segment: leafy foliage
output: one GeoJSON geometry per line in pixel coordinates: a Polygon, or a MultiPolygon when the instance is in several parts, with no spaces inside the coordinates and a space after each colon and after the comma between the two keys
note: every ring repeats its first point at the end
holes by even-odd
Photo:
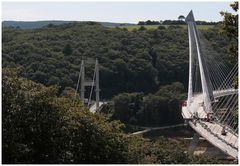
{"type": "Polygon", "coordinates": [[[212,158],[205,156],[200,155],[198,156],[192,156],[186,153],[182,145],[178,144],[175,142],[162,137],[155,141],[150,141],[149,139],[145,139],[139,136],[134,136],[130,138],[129,142],[132,142],[129,144],[128,155],[128,162],[131,164],[150,164],[148,163],[155,164],[187,164],[192,163],[190,164],[214,163],[216,164],[221,162],[219,162],[212,158]]]}
{"type": "MultiPolygon", "coordinates": [[[[91,22],[84,23],[70,23],[57,26],[51,25],[37,29],[27,29],[3,28],[3,47],[2,54],[4,67],[10,67],[23,66],[23,72],[8,68],[3,69],[3,99],[2,103],[3,127],[3,163],[136,163],[206,163],[209,159],[197,158],[187,155],[181,147],[167,139],[162,139],[157,142],[147,140],[140,137],[130,137],[123,132],[124,125],[118,121],[112,121],[101,114],[91,114],[81,103],[78,95],[75,101],[75,93],[73,89],[76,86],[81,59],[93,59],[98,58],[100,63],[100,85],[103,98],[110,98],[119,93],[126,92],[115,97],[115,119],[134,124],[160,125],[179,122],[178,101],[182,96],[187,83],[188,59],[188,49],[187,30],[179,26],[172,25],[165,28],[160,27],[154,30],[139,29],[131,32],[126,29],[115,28],[111,29],[91,22]],[[151,94],[158,89],[157,93],[151,94]],[[171,83],[178,81],[182,83],[171,83]]],[[[228,42],[223,35],[217,34],[217,28],[203,31],[203,35],[212,47],[222,58],[226,58],[227,46],[228,42]]],[[[91,72],[86,72],[87,77],[91,78],[91,72]]],[[[86,71],[90,71],[89,65],[86,71]]]]}
{"type": "MultiPolygon", "coordinates": [[[[58,84],[63,91],[66,87],[76,88],[81,58],[90,59],[98,58],[100,65],[100,80],[101,96],[104,98],[109,98],[121,92],[140,92],[147,93],[155,91],[159,86],[173,82],[178,81],[182,83],[187,87],[188,57],[188,46],[187,29],[179,26],[170,26],[153,30],[142,30],[128,31],[127,29],[113,28],[109,28],[90,22],[84,23],[73,23],[58,25],[54,25],[36,29],[25,29],[3,28],[3,44],[2,49],[3,67],[10,67],[23,66],[25,69],[24,77],[28,78],[34,81],[48,85],[58,84]]],[[[212,45],[214,50],[223,58],[226,57],[228,42],[223,35],[218,34],[218,29],[212,30],[203,30],[204,36],[208,41],[208,45],[212,45]]],[[[88,65],[86,76],[91,79],[91,69],[88,65]]]]}
{"type": "Polygon", "coordinates": [[[236,13],[237,14],[226,12],[220,12],[223,17],[224,17],[222,23],[222,32],[226,34],[230,39],[231,41],[229,45],[229,52],[231,53],[232,57],[232,61],[236,63],[238,60],[238,12],[238,0],[230,5],[232,8],[236,13]]]}
{"type": "Polygon", "coordinates": [[[185,16],[181,15],[178,17],[178,20],[184,20],[185,18],[185,16]]]}
{"type": "Polygon", "coordinates": [[[93,115],[83,106],[79,100],[74,101],[67,96],[56,97],[56,87],[47,87],[19,77],[17,71],[10,69],[3,69],[3,127],[3,162],[6,163],[121,163],[125,162],[125,153],[127,150],[125,143],[126,138],[121,129],[123,125],[116,121],[109,122],[108,119],[101,115],[93,115]]]}
{"type": "Polygon", "coordinates": [[[4,163],[38,164],[55,163],[70,164],[75,163],[79,164],[84,163],[117,163],[146,164],[160,163],[164,164],[195,163],[218,163],[214,160],[209,158],[197,157],[192,156],[185,153],[183,147],[175,142],[162,138],[156,141],[151,141],[138,136],[132,136],[126,135],[123,131],[123,124],[118,121],[112,121],[100,114],[92,114],[84,107],[77,96],[76,100],[73,100],[73,93],[72,89],[65,89],[61,96],[56,95],[57,90],[56,86],[45,87],[44,85],[30,81],[21,77],[22,73],[20,69],[6,68],[3,71],[3,78],[2,125],[2,158],[4,163]]]}
{"type": "Polygon", "coordinates": [[[72,53],[73,52],[70,44],[67,44],[64,48],[63,52],[65,56],[66,55],[67,57],[67,55],[71,55],[72,53]]]}
{"type": "Polygon", "coordinates": [[[182,119],[180,113],[181,108],[180,107],[179,100],[185,97],[183,93],[184,88],[182,84],[177,82],[170,85],[162,86],[157,93],[144,96],[142,93],[123,93],[118,95],[114,97],[113,102],[114,100],[114,113],[113,118],[118,119],[125,123],[128,123],[142,125],[157,125],[170,124],[174,124],[182,122],[182,119]]]}

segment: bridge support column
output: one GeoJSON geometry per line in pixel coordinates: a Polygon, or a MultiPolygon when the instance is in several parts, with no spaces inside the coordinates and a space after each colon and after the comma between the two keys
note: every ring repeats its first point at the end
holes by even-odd
{"type": "Polygon", "coordinates": [[[200,137],[198,133],[194,133],[193,138],[188,149],[188,153],[191,154],[193,154],[198,144],[199,138],[200,137]]]}
{"type": "Polygon", "coordinates": [[[188,92],[187,107],[189,108],[192,101],[193,90],[192,77],[193,61],[193,56],[192,41],[193,39],[191,35],[191,30],[188,24],[188,28],[189,44],[189,79],[188,88],[188,92]]]}
{"type": "MultiPolygon", "coordinates": [[[[96,111],[100,110],[99,109],[100,94],[99,81],[99,66],[98,59],[96,59],[95,64],[95,66],[93,80],[86,80],[85,78],[85,61],[83,59],[81,62],[80,81],[81,79],[81,94],[80,92],[81,99],[83,102],[83,103],[87,102],[85,100],[85,87],[91,87],[91,92],[88,101],[88,107],[91,102],[91,99],[93,87],[95,87],[96,97],[96,111]]],[[[93,61],[88,60],[86,62],[91,63],[93,63],[93,61]]]]}
{"type": "Polygon", "coordinates": [[[85,97],[85,88],[84,84],[85,80],[85,69],[84,60],[81,61],[81,66],[82,70],[80,71],[83,73],[80,74],[81,76],[80,80],[81,78],[81,83],[80,86],[81,84],[80,95],[81,99],[84,103],[85,97]]]}
{"type": "Polygon", "coordinates": [[[96,68],[96,85],[95,83],[96,90],[95,88],[96,94],[96,111],[100,110],[99,109],[99,99],[100,101],[99,96],[99,91],[100,93],[99,84],[99,68],[98,59],[96,59],[96,64],[95,62],[96,68]]]}

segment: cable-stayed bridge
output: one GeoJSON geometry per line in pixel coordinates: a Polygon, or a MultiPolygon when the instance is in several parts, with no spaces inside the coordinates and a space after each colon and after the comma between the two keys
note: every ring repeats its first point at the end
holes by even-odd
{"type": "MultiPolygon", "coordinates": [[[[187,101],[183,104],[182,111],[182,116],[198,134],[194,135],[192,144],[189,149],[190,153],[194,151],[200,135],[227,154],[237,159],[238,155],[238,90],[237,86],[238,70],[238,63],[234,65],[229,64],[221,57],[216,54],[207,53],[204,47],[204,42],[201,42],[199,33],[196,28],[196,25],[192,10],[186,18],[186,21],[188,26],[189,46],[189,73],[188,96],[187,101]]],[[[90,112],[94,113],[100,110],[105,103],[100,101],[99,96],[99,73],[98,60],[95,61],[95,67],[92,81],[85,80],[85,65],[83,59],[80,69],[78,81],[76,89],[76,94],[80,83],[81,95],[81,99],[86,102],[89,107],[90,112]],[[87,86],[91,87],[89,98],[85,100],[85,87],[87,86]],[[96,102],[92,105],[91,98],[95,86],[96,98],[96,102]]]]}
{"type": "Polygon", "coordinates": [[[188,26],[189,46],[189,74],[188,97],[182,108],[182,116],[197,133],[194,138],[193,145],[190,149],[190,151],[194,151],[194,145],[196,148],[197,140],[200,135],[227,154],[237,159],[238,155],[238,91],[237,87],[238,69],[238,64],[230,66],[224,63],[224,60],[218,56],[205,53],[200,40],[199,33],[196,28],[196,24],[194,18],[192,10],[186,18],[186,22],[188,26]]]}

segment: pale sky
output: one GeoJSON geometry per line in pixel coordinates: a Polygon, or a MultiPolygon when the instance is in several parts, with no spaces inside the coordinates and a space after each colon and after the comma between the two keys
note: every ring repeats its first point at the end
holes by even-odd
{"type": "Polygon", "coordinates": [[[228,11],[232,12],[232,8],[228,5],[232,2],[221,1],[219,2],[192,2],[190,1],[180,2],[115,2],[50,2],[44,1],[46,2],[2,2],[2,20],[4,21],[8,20],[23,21],[53,20],[87,21],[115,22],[124,23],[136,23],[139,21],[154,20],[156,21],[170,19],[177,19],[180,14],[186,16],[190,10],[193,10],[196,20],[213,21],[219,21],[223,19],[219,13],[221,11],[228,11]]]}

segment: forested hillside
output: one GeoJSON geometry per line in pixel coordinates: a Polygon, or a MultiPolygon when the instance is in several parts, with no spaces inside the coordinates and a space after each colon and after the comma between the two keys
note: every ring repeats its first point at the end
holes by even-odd
{"type": "MultiPolygon", "coordinates": [[[[188,31],[182,17],[178,26],[175,21],[165,20],[166,25],[146,25],[148,21],[136,26],[123,25],[107,27],[95,22],[74,22],[58,25],[41,22],[39,26],[44,26],[27,29],[16,27],[3,27],[2,34],[2,164],[9,164],[201,164],[235,163],[239,161],[225,161],[210,157],[212,152],[207,150],[206,140],[198,140],[199,149],[194,155],[187,152],[190,142],[194,141],[193,137],[193,130],[183,124],[183,119],[181,113],[181,108],[187,97],[189,48],[188,43],[188,31]],[[81,60],[99,60],[100,68],[100,100],[106,102],[100,112],[91,113],[75,90],[79,74],[81,60]]],[[[201,49],[207,64],[223,65],[231,67],[237,62],[238,52],[238,14],[234,15],[227,12],[220,12],[225,17],[223,21],[207,27],[197,25],[200,36],[201,49]]],[[[86,63],[86,77],[92,80],[93,72],[93,64],[86,63]]],[[[238,11],[238,1],[231,5],[234,11],[238,11]]],[[[219,72],[217,67],[213,66],[211,72],[219,72]]],[[[238,87],[237,77],[234,79],[234,87],[238,87]]],[[[217,155],[214,151],[213,156],[217,155]]]]}
{"type": "Polygon", "coordinates": [[[57,96],[58,87],[54,86],[47,87],[21,77],[22,73],[19,69],[4,68],[3,71],[2,84],[3,88],[2,99],[2,162],[5,164],[77,164],[85,163],[98,164],[118,163],[139,164],[144,164],[156,163],[160,164],[207,163],[220,163],[208,157],[201,156],[193,156],[185,153],[182,145],[174,141],[163,138],[154,141],[138,136],[129,136],[123,131],[124,125],[118,121],[111,121],[102,114],[92,114],[83,105],[78,96],[74,101],[74,94],[70,90],[61,96],[57,96]]]}
{"type": "MultiPolygon", "coordinates": [[[[138,30],[130,31],[118,28],[108,28],[95,23],[72,23],[60,25],[50,25],[46,27],[37,29],[29,29],[3,28],[2,49],[3,81],[3,163],[133,163],[169,163],[217,163],[217,161],[205,157],[188,155],[180,144],[165,138],[151,140],[138,136],[129,137],[124,131],[126,130],[123,123],[137,125],[163,125],[181,123],[182,119],[180,114],[179,101],[185,98],[188,76],[188,44],[187,29],[179,26],[171,26],[165,27],[161,26],[154,30],[148,30],[141,26],[138,30]],[[112,98],[114,103],[112,117],[108,118],[103,114],[92,114],[84,107],[79,98],[72,100],[75,92],[72,88],[76,88],[81,59],[94,59],[99,58],[100,68],[100,77],[101,99],[107,99],[112,98]]],[[[228,62],[227,47],[228,41],[225,36],[219,33],[217,28],[200,31],[205,54],[216,54],[228,62]]],[[[93,68],[89,63],[86,72],[87,77],[91,80],[93,68]]]]}
{"type": "MultiPolygon", "coordinates": [[[[109,28],[90,22],[88,23],[72,23],[60,25],[50,25],[46,27],[37,29],[27,29],[3,28],[2,43],[2,63],[3,67],[11,67],[22,66],[24,69],[24,77],[28,78],[34,81],[48,85],[58,84],[61,92],[67,87],[75,88],[77,81],[81,59],[93,59],[98,58],[100,65],[100,85],[102,98],[110,98],[119,93],[126,92],[141,92],[145,93],[157,91],[161,85],[169,84],[176,81],[183,83],[186,90],[188,75],[188,44],[187,29],[177,26],[160,27],[154,30],[146,30],[143,28],[133,31],[128,31],[127,29],[109,28]]],[[[227,45],[228,41],[224,35],[220,34],[217,28],[210,29],[201,31],[201,36],[206,46],[206,51],[212,54],[218,54],[223,58],[227,57],[227,45]]],[[[92,68],[88,68],[87,73],[90,80],[92,68]]]]}

